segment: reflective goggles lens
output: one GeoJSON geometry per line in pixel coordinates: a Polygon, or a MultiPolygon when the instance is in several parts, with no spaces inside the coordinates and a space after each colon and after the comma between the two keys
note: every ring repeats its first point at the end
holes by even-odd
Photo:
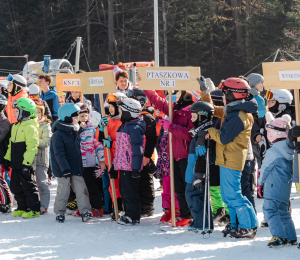
{"type": "Polygon", "coordinates": [[[273,93],[271,91],[267,91],[266,93],[266,97],[268,100],[272,100],[273,98],[273,93]]]}
{"type": "Polygon", "coordinates": [[[116,102],[117,106],[120,106],[123,102],[122,103],[123,99],[124,98],[121,98],[116,102]]]}
{"type": "Polygon", "coordinates": [[[43,101],[39,98],[33,98],[32,101],[33,101],[37,104],[36,105],[40,106],[44,106],[44,105],[43,101]]]}
{"type": "Polygon", "coordinates": [[[13,110],[14,109],[17,108],[17,104],[18,102],[19,101],[15,100],[12,105],[13,110]]]}
{"type": "Polygon", "coordinates": [[[106,97],[106,102],[109,102],[107,103],[112,102],[117,102],[117,98],[116,95],[112,94],[108,94],[106,97]]]}
{"type": "Polygon", "coordinates": [[[13,79],[13,77],[10,73],[7,78],[8,81],[12,81],[13,79]]]}

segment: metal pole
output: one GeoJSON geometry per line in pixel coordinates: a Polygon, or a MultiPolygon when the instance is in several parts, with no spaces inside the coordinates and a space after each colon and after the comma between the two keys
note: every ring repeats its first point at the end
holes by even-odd
{"type": "Polygon", "coordinates": [[[50,68],[48,67],[50,67],[50,63],[51,55],[44,55],[44,61],[43,72],[45,73],[49,73],[50,68]]]}
{"type": "Polygon", "coordinates": [[[278,48],[273,61],[274,63],[276,61],[278,54],[280,50],[279,48],[278,48]]]}
{"type": "Polygon", "coordinates": [[[133,86],[136,86],[136,82],[137,84],[136,79],[136,69],[137,71],[136,67],[136,63],[134,63],[132,69],[132,82],[133,86]]]}
{"type": "Polygon", "coordinates": [[[155,54],[154,57],[155,63],[155,67],[159,67],[159,36],[158,19],[158,0],[154,0],[154,50],[155,54]]]}
{"type": "Polygon", "coordinates": [[[82,37],[77,37],[76,42],[76,53],[75,68],[75,74],[79,69],[79,65],[80,53],[81,45],[82,37]]]}

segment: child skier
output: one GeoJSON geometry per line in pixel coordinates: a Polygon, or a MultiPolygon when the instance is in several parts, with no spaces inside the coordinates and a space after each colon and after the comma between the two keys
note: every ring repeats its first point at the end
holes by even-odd
{"type": "Polygon", "coordinates": [[[297,242],[297,237],[293,221],[289,209],[289,201],[291,190],[293,171],[293,156],[294,150],[288,146],[286,140],[287,136],[287,132],[290,128],[291,117],[289,115],[285,115],[280,118],[274,118],[271,112],[266,113],[266,125],[268,141],[271,143],[271,148],[267,150],[265,157],[263,161],[258,182],[260,185],[264,185],[264,200],[263,209],[264,217],[268,224],[272,237],[268,244],[269,247],[278,247],[288,243],[295,246],[297,242]]]}
{"type": "Polygon", "coordinates": [[[5,159],[9,161],[12,169],[10,188],[18,204],[18,208],[10,215],[15,216],[21,216],[24,218],[28,218],[39,217],[40,213],[40,204],[37,186],[34,178],[35,164],[34,160],[38,150],[39,139],[38,130],[38,125],[35,119],[36,105],[30,98],[21,98],[14,101],[13,106],[15,111],[14,115],[18,122],[12,126],[11,135],[5,159]]]}
{"type": "Polygon", "coordinates": [[[188,164],[185,175],[186,187],[185,194],[189,208],[193,217],[193,222],[188,227],[188,231],[192,231],[197,232],[204,229],[214,230],[213,222],[213,218],[210,205],[208,202],[208,194],[207,196],[206,201],[205,227],[203,227],[204,206],[205,196],[205,188],[204,190],[206,175],[206,163],[210,164],[210,172],[214,173],[219,171],[219,167],[212,162],[216,153],[215,148],[216,145],[214,141],[211,141],[210,150],[210,161],[206,162],[206,157],[205,155],[198,157],[196,151],[197,134],[200,130],[206,133],[208,129],[216,125],[218,120],[216,117],[213,121],[214,108],[209,102],[198,101],[190,107],[192,117],[191,120],[193,122],[194,128],[193,135],[194,137],[191,142],[189,148],[188,164]],[[210,227],[208,224],[208,218],[210,218],[210,227]]]}
{"type": "Polygon", "coordinates": [[[87,187],[82,176],[83,174],[83,169],[79,133],[80,127],[78,124],[78,116],[80,109],[78,105],[71,103],[60,106],[58,112],[59,120],[55,122],[52,128],[53,135],[52,135],[50,143],[50,149],[53,173],[57,178],[58,186],[54,206],[54,211],[56,214],[56,221],[63,223],[65,219],[66,206],[67,204],[70,192],[70,184],[76,195],[79,211],[84,222],[89,220],[93,217],[90,211],[91,207],[89,200],[87,187]]]}
{"type": "MultiPolygon", "coordinates": [[[[83,167],[84,170],[83,175],[84,180],[88,190],[89,194],[90,203],[92,207],[92,213],[93,217],[102,217],[104,213],[103,210],[103,202],[102,195],[97,187],[95,179],[101,176],[105,170],[105,162],[103,145],[96,140],[95,136],[96,130],[92,124],[89,120],[90,112],[89,108],[87,104],[83,104],[80,108],[79,117],[80,125],[83,129],[83,132],[80,133],[81,143],[81,151],[83,167]],[[96,159],[97,157],[99,164],[99,168],[96,167],[97,164],[96,159]]],[[[80,216],[80,212],[78,208],[73,215],[80,216]]],[[[100,177],[101,183],[102,187],[102,179],[100,177]]]]}
{"type": "Polygon", "coordinates": [[[31,99],[36,103],[36,114],[38,119],[39,129],[39,141],[38,152],[36,158],[36,176],[37,186],[39,191],[41,203],[40,211],[40,215],[47,213],[50,201],[50,191],[47,183],[48,179],[48,175],[47,173],[49,165],[49,151],[50,139],[52,134],[50,125],[51,121],[45,115],[45,109],[43,101],[39,98],[35,98],[31,99]]]}
{"type": "Polygon", "coordinates": [[[112,166],[109,173],[112,179],[118,174],[118,169],[120,172],[120,191],[122,198],[125,214],[118,219],[118,224],[125,225],[134,225],[140,223],[140,210],[141,212],[140,200],[138,191],[139,187],[139,182],[141,175],[141,171],[143,168],[143,154],[145,138],[145,122],[140,117],[142,108],[139,102],[130,98],[119,99],[117,103],[119,107],[119,112],[121,115],[121,120],[123,124],[119,128],[117,133],[115,155],[112,166]]]}
{"type": "MultiPolygon", "coordinates": [[[[217,142],[216,165],[220,166],[221,195],[223,200],[228,207],[230,215],[231,224],[224,230],[224,234],[230,233],[231,237],[242,238],[246,237],[251,238],[255,237],[258,224],[258,221],[253,207],[249,200],[241,194],[241,172],[244,168],[248,152],[248,147],[250,139],[250,134],[253,121],[253,117],[251,113],[257,112],[257,104],[255,100],[246,101],[250,91],[250,87],[245,80],[237,78],[229,78],[223,82],[221,87],[223,94],[223,100],[225,105],[221,124],[221,129],[210,128],[208,132],[211,138],[217,142]],[[238,228],[236,218],[237,216],[239,223],[238,228]]],[[[196,148],[197,155],[202,155],[206,153],[205,145],[205,133],[198,132],[198,140],[202,138],[202,144],[196,148]]],[[[202,89],[202,84],[200,84],[202,89]]]]}

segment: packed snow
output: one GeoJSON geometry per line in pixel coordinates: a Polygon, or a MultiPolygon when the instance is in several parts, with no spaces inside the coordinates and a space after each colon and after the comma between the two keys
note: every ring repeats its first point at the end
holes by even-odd
{"type": "MultiPolygon", "coordinates": [[[[187,259],[191,260],[198,259],[261,259],[265,260],[272,259],[299,259],[300,251],[296,246],[288,246],[278,249],[269,249],[267,244],[271,236],[268,228],[259,228],[256,240],[240,240],[228,237],[224,238],[221,232],[224,227],[215,226],[215,231],[209,236],[187,231],[186,228],[173,228],[169,226],[157,224],[162,214],[161,201],[161,192],[156,190],[155,209],[154,216],[141,220],[141,225],[131,226],[122,226],[112,222],[108,214],[101,218],[97,218],[87,223],[82,222],[80,217],[66,216],[66,223],[56,223],[53,205],[57,188],[56,181],[50,186],[51,194],[49,213],[33,219],[26,219],[12,217],[8,215],[0,215],[0,260],[14,259],[19,260],[60,259],[86,259],[90,260],[103,259],[117,260],[122,259],[187,259]]],[[[296,227],[299,243],[300,225],[299,196],[293,184],[291,199],[293,211],[292,215],[296,227]]],[[[262,206],[263,200],[255,199],[259,221],[263,220],[262,206]]],[[[156,189],[159,185],[159,181],[155,181],[156,189]]]]}

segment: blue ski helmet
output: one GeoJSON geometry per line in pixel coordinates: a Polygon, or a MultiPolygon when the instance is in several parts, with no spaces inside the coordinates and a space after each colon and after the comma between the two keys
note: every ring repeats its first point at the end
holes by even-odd
{"type": "Polygon", "coordinates": [[[76,104],[72,103],[68,103],[63,105],[58,109],[58,117],[59,117],[61,121],[63,121],[67,123],[72,123],[72,117],[78,116],[80,109],[80,107],[76,104]]]}

